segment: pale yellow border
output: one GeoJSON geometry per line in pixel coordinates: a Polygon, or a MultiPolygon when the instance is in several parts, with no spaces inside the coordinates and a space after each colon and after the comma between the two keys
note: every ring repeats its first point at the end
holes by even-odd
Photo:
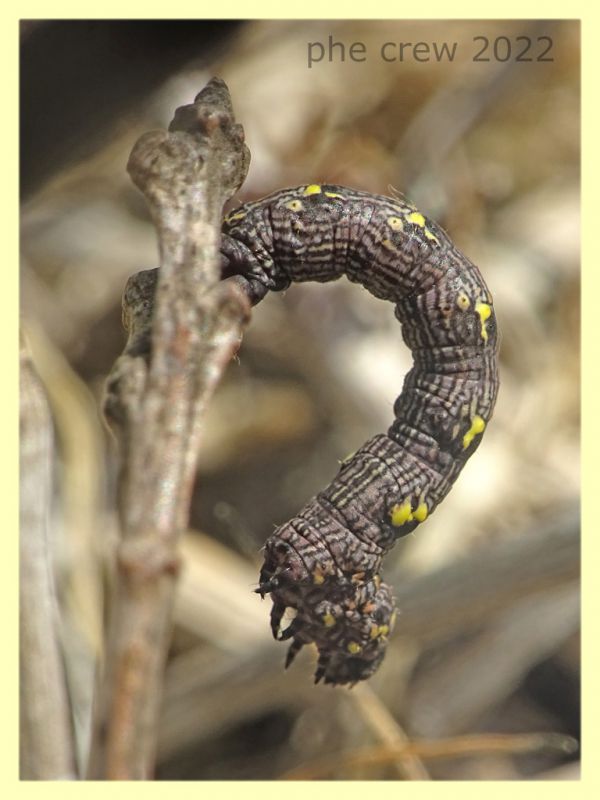
{"type": "Polygon", "coordinates": [[[599,761],[600,692],[598,678],[597,577],[592,570],[600,565],[600,531],[596,531],[593,518],[600,486],[598,465],[600,385],[600,334],[596,296],[600,295],[598,237],[600,211],[599,164],[600,134],[598,111],[600,33],[597,4],[586,2],[498,2],[408,3],[373,0],[364,5],[337,0],[326,4],[312,0],[288,4],[281,0],[247,3],[165,2],[120,2],[84,3],[80,2],[57,3],[23,2],[18,9],[2,8],[0,30],[3,85],[1,136],[4,259],[1,267],[3,308],[0,318],[4,344],[1,349],[3,385],[0,395],[2,406],[2,499],[4,524],[0,539],[5,552],[1,560],[2,614],[2,643],[6,649],[0,659],[3,719],[0,752],[4,796],[46,793],[69,797],[71,792],[92,796],[109,790],[112,798],[131,790],[146,796],[180,793],[191,796],[238,797],[248,800],[279,797],[284,791],[287,798],[337,794],[350,798],[377,791],[382,796],[489,798],[540,794],[543,798],[579,798],[585,791],[600,796],[599,761]],[[583,19],[582,35],[584,66],[584,142],[583,197],[584,201],[583,342],[583,380],[584,434],[583,439],[584,543],[584,618],[587,623],[584,644],[584,774],[580,783],[438,783],[434,784],[382,783],[328,783],[314,784],[278,783],[148,783],[136,785],[17,783],[18,742],[17,629],[18,429],[17,396],[18,219],[17,192],[18,18],[175,18],[395,18],[546,18],[583,19]]]}

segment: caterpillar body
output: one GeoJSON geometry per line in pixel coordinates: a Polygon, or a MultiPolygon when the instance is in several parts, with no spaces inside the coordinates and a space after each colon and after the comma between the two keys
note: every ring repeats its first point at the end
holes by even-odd
{"type": "Polygon", "coordinates": [[[270,290],[284,290],[294,281],[332,281],[344,275],[378,297],[393,302],[404,340],[413,353],[414,364],[394,405],[395,419],[387,433],[374,436],[341,465],[338,475],[291,520],[275,530],[266,542],[257,592],[272,595],[271,628],[276,639],[292,639],[286,666],[303,645],[314,641],[320,653],[315,678],[331,684],[350,684],[371,677],[383,659],[395,615],[391,590],[379,577],[382,558],[399,538],[415,530],[446,496],[465,463],[478,446],[493,411],[498,388],[496,320],[490,293],[477,267],[456,248],[446,233],[408,202],[339,186],[314,184],[285,189],[237,208],[224,219],[221,248],[224,276],[235,276],[255,304],[270,290]],[[297,612],[287,630],[279,630],[287,607],[297,612]]]}

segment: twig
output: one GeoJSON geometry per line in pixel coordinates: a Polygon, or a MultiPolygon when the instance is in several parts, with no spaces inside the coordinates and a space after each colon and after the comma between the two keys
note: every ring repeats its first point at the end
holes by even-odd
{"type": "Polygon", "coordinates": [[[430,759],[462,757],[471,757],[493,753],[517,754],[548,750],[558,751],[567,754],[575,753],[579,745],[576,740],[567,735],[551,733],[530,733],[528,734],[477,734],[437,740],[423,740],[390,747],[377,747],[363,748],[344,754],[333,754],[290,771],[280,777],[284,780],[319,780],[330,774],[360,767],[375,767],[392,763],[400,758],[405,758],[409,756],[430,759]]]}
{"type": "Polygon", "coordinates": [[[392,764],[400,778],[410,780],[430,780],[427,771],[418,756],[401,751],[409,744],[409,740],[405,732],[376,694],[368,685],[360,684],[354,687],[351,696],[363,718],[382,741],[381,749],[395,749],[400,751],[398,758],[393,760],[392,764]]]}
{"type": "Polygon", "coordinates": [[[65,678],[56,628],[57,607],[48,541],[48,520],[51,498],[51,466],[53,454],[52,422],[45,394],[25,345],[21,344],[20,397],[21,456],[20,463],[20,696],[21,733],[20,742],[20,773],[22,779],[73,779],[75,775],[73,742],[65,678]]]}
{"type": "Polygon", "coordinates": [[[127,166],[134,183],[145,193],[158,234],[161,271],[146,271],[129,280],[124,299],[124,318],[130,338],[108,381],[106,413],[121,443],[122,459],[118,501],[122,538],[117,554],[118,569],[107,643],[107,660],[97,701],[89,773],[90,778],[148,779],[153,772],[162,677],[169,639],[175,579],[178,569],[178,540],[187,523],[199,442],[201,415],[226,365],[239,345],[241,329],[249,314],[249,304],[237,286],[219,283],[220,263],[218,246],[223,204],[238,189],[245,176],[249,160],[241,126],[235,124],[227,86],[214,78],[190,105],[178,109],[168,131],[148,132],[137,141],[127,166]]]}

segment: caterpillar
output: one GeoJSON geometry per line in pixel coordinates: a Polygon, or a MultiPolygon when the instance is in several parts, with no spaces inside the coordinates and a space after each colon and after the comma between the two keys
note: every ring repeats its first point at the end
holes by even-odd
{"type": "Polygon", "coordinates": [[[440,503],[479,444],[494,407],[498,388],[497,352],[498,335],[492,297],[477,267],[456,248],[446,232],[403,198],[392,198],[334,185],[311,184],[282,190],[233,210],[223,221],[221,249],[223,276],[239,282],[255,305],[270,291],[284,290],[294,281],[333,281],[344,275],[379,298],[392,302],[414,362],[394,406],[394,420],[387,433],[374,436],[342,464],[335,479],[266,540],[257,593],[272,598],[271,627],[275,639],[290,640],[286,668],[303,645],[315,642],[319,655],[315,678],[333,685],[352,684],[370,677],[382,662],[396,613],[390,587],[380,579],[381,560],[396,542],[426,520],[440,503]],[[286,608],[295,609],[295,618],[284,631],[280,628],[286,608]]]}

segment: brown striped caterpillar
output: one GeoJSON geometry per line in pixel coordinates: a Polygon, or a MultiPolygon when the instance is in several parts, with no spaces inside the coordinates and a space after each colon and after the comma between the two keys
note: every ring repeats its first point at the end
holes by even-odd
{"type": "Polygon", "coordinates": [[[371,438],[342,466],[331,484],[307,503],[300,513],[269,536],[257,591],[272,597],[271,627],[275,638],[292,640],[286,667],[303,644],[315,642],[320,653],[315,679],[334,684],[350,684],[369,677],[381,663],[395,616],[390,588],[379,579],[381,560],[399,538],[411,532],[431,514],[449,491],[465,463],[478,446],[494,407],[498,386],[496,321],[490,294],[476,266],[457,250],[446,233],[405,201],[331,185],[313,185],[281,190],[263,199],[241,206],[224,219],[222,249],[224,276],[235,276],[255,304],[270,290],[283,290],[293,281],[331,281],[345,275],[378,297],[393,302],[404,340],[413,353],[414,364],[394,405],[395,419],[388,432],[371,438]],[[287,630],[279,631],[284,612],[290,606],[297,614],[287,630]]]}

